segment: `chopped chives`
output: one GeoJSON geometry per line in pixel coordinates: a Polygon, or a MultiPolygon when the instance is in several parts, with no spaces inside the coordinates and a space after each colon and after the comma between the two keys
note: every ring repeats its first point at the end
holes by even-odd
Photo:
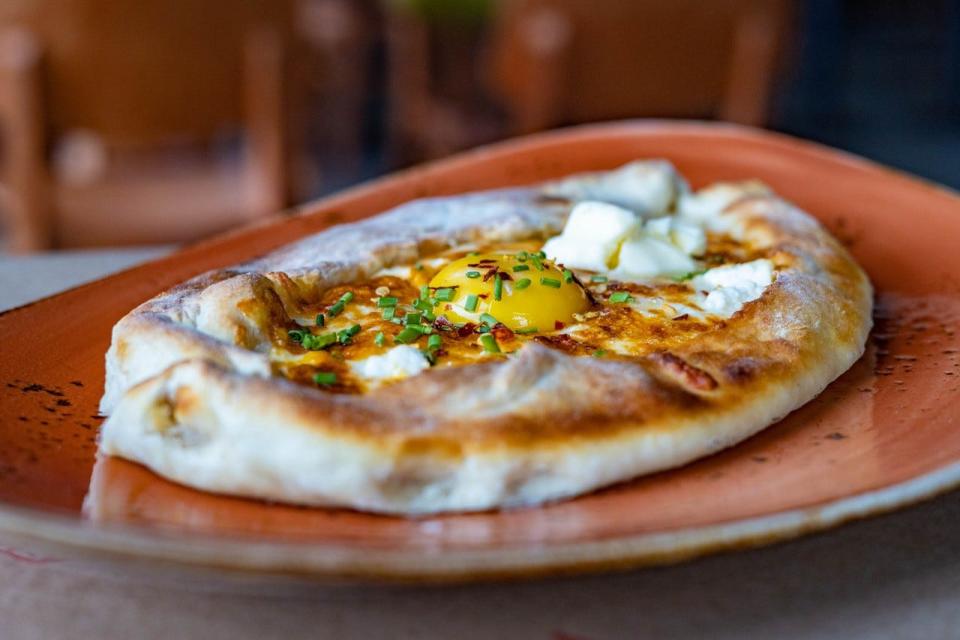
{"type": "Polygon", "coordinates": [[[344,310],[345,304],[342,299],[336,303],[328,308],[326,312],[330,317],[334,317],[340,314],[344,310]]]}
{"type": "Polygon", "coordinates": [[[541,277],[540,282],[542,285],[554,288],[560,288],[561,284],[560,280],[545,277],[541,277]]]}
{"type": "Polygon", "coordinates": [[[528,254],[526,251],[522,251],[517,254],[517,257],[518,261],[522,262],[526,262],[528,258],[528,254]]]}
{"type": "Polygon", "coordinates": [[[414,325],[419,325],[421,322],[421,313],[407,313],[404,321],[407,326],[414,325]]]}
{"type": "Polygon", "coordinates": [[[591,354],[593,357],[598,358],[604,357],[606,355],[607,351],[603,349],[598,349],[591,354]]]}
{"type": "Polygon", "coordinates": [[[347,291],[340,297],[339,302],[342,302],[344,305],[350,302],[354,297],[353,292],[347,291]]]}
{"type": "Polygon", "coordinates": [[[481,273],[478,271],[467,271],[465,274],[467,278],[475,279],[480,277],[481,273]]]}
{"type": "Polygon", "coordinates": [[[514,283],[514,289],[521,290],[525,289],[530,286],[531,282],[530,278],[522,278],[514,283]]]}
{"type": "Polygon", "coordinates": [[[321,350],[337,342],[337,334],[331,333],[318,335],[305,334],[301,343],[304,348],[310,350],[321,350]]]}
{"type": "Polygon", "coordinates": [[[494,336],[490,334],[485,334],[480,336],[480,342],[485,352],[490,353],[499,353],[501,352],[497,342],[494,336]]]}
{"type": "Polygon", "coordinates": [[[478,299],[477,295],[473,294],[469,294],[464,304],[464,308],[469,312],[475,312],[477,308],[478,304],[478,299]]]}
{"type": "Polygon", "coordinates": [[[385,339],[384,333],[381,331],[376,334],[374,339],[374,343],[378,346],[382,347],[384,345],[385,339]]]}
{"type": "Polygon", "coordinates": [[[322,372],[318,372],[314,375],[313,380],[316,384],[327,386],[337,383],[337,374],[333,372],[328,372],[324,371],[322,372]]]}
{"type": "Polygon", "coordinates": [[[609,301],[613,303],[623,303],[628,302],[633,300],[629,292],[619,291],[614,293],[609,297],[609,301]]]}
{"type": "Polygon", "coordinates": [[[398,302],[398,297],[387,296],[385,297],[380,297],[377,302],[378,306],[382,308],[391,307],[395,307],[398,302]]]}
{"type": "Polygon", "coordinates": [[[304,333],[302,330],[295,329],[287,331],[287,334],[290,339],[296,342],[302,342],[304,337],[304,333]]]}
{"type": "Polygon", "coordinates": [[[573,282],[573,273],[569,270],[564,269],[563,274],[564,282],[568,283],[568,284],[573,282]]]}
{"type": "Polygon", "coordinates": [[[430,297],[429,296],[429,289],[428,285],[422,285],[420,288],[420,294],[419,296],[420,300],[425,300],[430,297]]]}
{"type": "Polygon", "coordinates": [[[316,315],[315,322],[316,326],[321,327],[325,326],[325,317],[323,313],[321,313],[316,315]]]}
{"type": "Polygon", "coordinates": [[[538,251],[535,255],[541,259],[546,259],[547,257],[546,253],[545,252],[541,250],[542,251],[538,251]]]}
{"type": "Polygon", "coordinates": [[[361,327],[359,324],[355,324],[348,328],[344,330],[344,334],[345,333],[350,336],[354,336],[361,331],[361,327]]]}
{"type": "Polygon", "coordinates": [[[432,350],[435,349],[439,349],[442,345],[442,339],[440,335],[434,334],[428,338],[427,344],[427,348],[432,350]]]}
{"type": "Polygon", "coordinates": [[[515,272],[527,271],[529,270],[529,266],[525,264],[519,264],[521,265],[516,265],[512,267],[512,271],[515,272]]]}
{"type": "Polygon", "coordinates": [[[520,329],[515,330],[514,333],[522,335],[527,335],[539,332],[537,327],[525,327],[520,329]]]}
{"type": "Polygon", "coordinates": [[[489,333],[491,330],[489,326],[485,325],[480,325],[476,330],[477,332],[482,334],[485,333],[489,333]]]}
{"type": "Polygon", "coordinates": [[[496,273],[494,280],[494,299],[499,302],[502,298],[503,286],[503,282],[501,277],[499,273],[496,273]]]}
{"type": "Polygon", "coordinates": [[[403,344],[414,342],[419,339],[422,334],[420,330],[412,326],[408,326],[395,336],[394,340],[396,343],[403,344]]]}
{"type": "Polygon", "coordinates": [[[313,336],[313,349],[323,349],[334,344],[337,340],[336,334],[331,333],[323,334],[319,336],[313,336]]]}
{"type": "Polygon", "coordinates": [[[499,321],[493,316],[487,313],[481,313],[480,316],[480,320],[484,323],[493,326],[499,324],[499,321]]]}
{"type": "Polygon", "coordinates": [[[591,276],[591,282],[598,283],[604,283],[608,281],[608,277],[604,275],[595,275],[591,276]]]}
{"type": "Polygon", "coordinates": [[[396,307],[388,307],[383,310],[381,317],[385,320],[390,320],[394,319],[396,311],[396,307]]]}
{"type": "Polygon", "coordinates": [[[540,257],[534,254],[531,254],[530,258],[534,265],[538,271],[543,271],[544,267],[540,258],[540,257]]]}
{"type": "Polygon", "coordinates": [[[453,299],[455,290],[452,288],[442,288],[437,290],[435,294],[435,298],[439,301],[450,301],[453,299]]]}

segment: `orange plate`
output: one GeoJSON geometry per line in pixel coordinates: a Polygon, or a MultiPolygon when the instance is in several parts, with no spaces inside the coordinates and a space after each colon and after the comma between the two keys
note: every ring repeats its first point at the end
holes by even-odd
{"type": "Polygon", "coordinates": [[[920,500],[960,484],[960,429],[956,429],[960,395],[960,247],[960,197],[854,157],[777,135],[725,125],[642,122],[585,127],[507,142],[373,182],[306,207],[300,216],[277,218],[189,248],[170,256],[0,316],[3,350],[0,365],[0,531],[50,545],[74,555],[158,561],[263,573],[363,579],[462,580],[620,568],[675,561],[712,551],[769,542],[920,500]],[[698,463],[555,505],[504,512],[416,519],[385,517],[340,510],[302,509],[199,493],[167,482],[131,463],[111,459],[95,462],[96,412],[111,326],[129,309],[163,289],[200,272],[244,260],[336,223],[363,218],[413,198],[528,183],[579,171],[605,169],[643,157],[668,157],[695,187],[717,180],[758,177],[824,222],[849,245],[878,288],[877,327],[866,356],[816,400],[748,442],[698,463]],[[82,509],[87,494],[98,504],[94,519],[82,509]]]}

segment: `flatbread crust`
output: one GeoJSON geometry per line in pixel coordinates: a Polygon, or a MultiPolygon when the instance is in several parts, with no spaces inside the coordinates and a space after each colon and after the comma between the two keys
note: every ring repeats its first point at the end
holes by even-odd
{"type": "Polygon", "coordinates": [[[269,328],[332,285],[363,279],[380,270],[468,242],[509,242],[559,233],[571,207],[544,199],[538,186],[416,201],[364,222],[333,228],[234,269],[206,273],[139,306],[116,325],[107,359],[107,380],[101,410],[110,416],[101,433],[101,452],[141,462],[163,476],[199,489],[306,505],[336,505],[384,513],[419,514],[530,505],[569,497],[640,475],[675,467],[739,443],[813,398],[860,357],[871,325],[872,292],[869,280],[845,249],[811,217],[773,195],[745,195],[720,213],[745,242],[776,256],[780,266],[775,283],[718,327],[667,352],[656,352],[635,362],[575,357],[530,341],[510,359],[434,370],[358,395],[331,394],[271,375],[269,328]]]}

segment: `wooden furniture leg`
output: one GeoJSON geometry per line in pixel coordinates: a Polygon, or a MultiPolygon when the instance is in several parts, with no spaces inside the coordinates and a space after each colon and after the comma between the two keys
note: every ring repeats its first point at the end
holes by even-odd
{"type": "Polygon", "coordinates": [[[40,46],[27,31],[11,29],[0,34],[0,181],[6,188],[7,204],[0,209],[0,215],[7,215],[4,225],[7,233],[6,249],[13,252],[33,251],[49,247],[52,241],[53,231],[49,207],[45,197],[47,180],[44,158],[44,130],[40,46]]]}

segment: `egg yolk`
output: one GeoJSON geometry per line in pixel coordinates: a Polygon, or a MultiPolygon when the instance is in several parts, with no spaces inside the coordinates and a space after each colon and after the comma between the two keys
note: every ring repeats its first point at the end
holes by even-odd
{"type": "Polygon", "coordinates": [[[579,283],[552,262],[523,251],[514,253],[498,252],[466,256],[447,265],[436,274],[428,286],[434,289],[453,289],[449,300],[439,306],[437,313],[446,315],[451,321],[480,323],[482,314],[489,315],[513,330],[554,331],[557,322],[567,324],[571,322],[574,314],[587,310],[590,305],[588,296],[579,283]]]}

